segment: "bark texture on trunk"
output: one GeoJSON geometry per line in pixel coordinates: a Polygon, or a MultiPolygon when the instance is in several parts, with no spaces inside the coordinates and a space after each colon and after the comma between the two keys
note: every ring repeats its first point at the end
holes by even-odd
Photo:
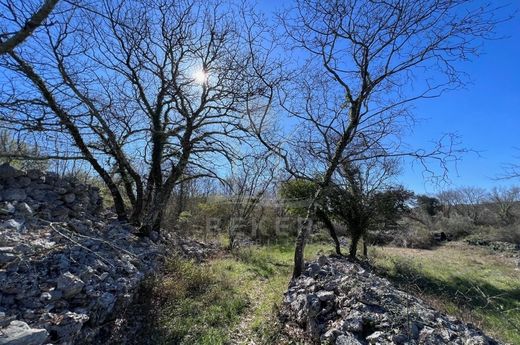
{"type": "Polygon", "coordinates": [[[341,246],[334,226],[331,220],[321,208],[317,208],[316,210],[316,214],[320,221],[324,223],[328,230],[330,235],[332,238],[335,244],[335,248],[336,254],[341,255],[342,255],[341,250],[341,246]]]}

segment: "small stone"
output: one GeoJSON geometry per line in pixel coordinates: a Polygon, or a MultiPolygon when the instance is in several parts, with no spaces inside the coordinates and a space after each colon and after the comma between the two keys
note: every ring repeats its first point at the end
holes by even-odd
{"type": "Polygon", "coordinates": [[[76,195],[73,193],[69,193],[67,194],[66,194],[62,197],[65,202],[69,204],[73,203],[76,199],[76,195]]]}
{"type": "Polygon", "coordinates": [[[54,189],[56,193],[61,194],[62,194],[62,195],[67,193],[69,191],[66,188],[62,187],[58,187],[54,189]]]}
{"type": "Polygon", "coordinates": [[[0,330],[0,345],[40,345],[44,344],[48,336],[48,332],[44,329],[34,329],[30,327],[27,323],[21,321],[15,320],[10,323],[6,328],[0,330]]]}
{"type": "Polygon", "coordinates": [[[2,179],[6,179],[16,177],[23,175],[23,172],[20,171],[11,166],[10,165],[9,163],[5,163],[0,165],[0,178],[2,179]]]}
{"type": "Polygon", "coordinates": [[[1,206],[0,207],[0,214],[5,215],[11,215],[15,213],[15,207],[12,203],[8,202],[3,202],[1,206]]]}
{"type": "Polygon", "coordinates": [[[32,208],[26,203],[25,202],[21,202],[16,205],[16,211],[23,216],[28,217],[32,216],[34,212],[32,208]]]}
{"type": "Polygon", "coordinates": [[[334,292],[330,291],[320,291],[316,293],[320,301],[330,301],[335,299],[335,295],[334,292]]]}
{"type": "Polygon", "coordinates": [[[0,250],[0,266],[3,266],[8,263],[13,261],[18,257],[14,254],[1,251],[1,247],[0,250]]]}
{"type": "Polygon", "coordinates": [[[409,340],[407,335],[403,334],[399,334],[392,337],[392,339],[393,343],[397,345],[403,345],[407,343],[408,341],[409,340]]]}
{"type": "Polygon", "coordinates": [[[366,339],[370,344],[374,344],[379,342],[380,338],[384,337],[384,333],[380,331],[377,331],[366,337],[366,339]]]}
{"type": "Polygon", "coordinates": [[[10,188],[2,191],[2,194],[3,200],[14,201],[23,201],[26,199],[27,195],[24,189],[18,188],[10,188]]]}
{"type": "Polygon", "coordinates": [[[319,257],[318,260],[319,265],[322,266],[326,265],[330,262],[329,261],[327,257],[322,255],[322,256],[319,257]]]}
{"type": "Polygon", "coordinates": [[[31,183],[31,178],[30,178],[26,176],[23,176],[18,179],[18,185],[21,187],[28,187],[31,183]]]}
{"type": "Polygon", "coordinates": [[[319,273],[321,269],[320,265],[317,263],[311,263],[306,270],[307,275],[311,277],[316,277],[319,273]]]}
{"type": "Polygon", "coordinates": [[[347,331],[354,332],[360,332],[362,331],[364,326],[363,319],[360,317],[355,317],[353,318],[345,319],[343,322],[342,328],[347,331]]]}
{"type": "Polygon", "coordinates": [[[346,334],[341,335],[336,338],[335,345],[363,345],[354,335],[350,333],[346,333],[346,334]]]}
{"type": "Polygon", "coordinates": [[[48,292],[43,292],[40,296],[40,300],[45,301],[50,301],[52,299],[52,295],[48,292]]]}
{"type": "Polygon", "coordinates": [[[20,231],[23,230],[24,226],[23,223],[19,222],[18,221],[13,219],[9,219],[9,220],[3,222],[0,226],[0,228],[4,228],[4,229],[20,231]]]}
{"type": "Polygon", "coordinates": [[[64,298],[70,298],[76,295],[81,292],[85,284],[81,279],[69,272],[66,272],[60,276],[57,280],[57,288],[61,290],[63,293],[64,298]]]}
{"type": "Polygon", "coordinates": [[[83,313],[78,313],[67,311],[67,312],[57,315],[53,318],[60,321],[55,324],[49,328],[54,332],[58,339],[65,340],[65,343],[75,343],[75,341],[71,342],[73,340],[79,335],[84,323],[89,320],[89,316],[83,313]]]}
{"type": "Polygon", "coordinates": [[[69,215],[70,211],[71,210],[66,207],[62,206],[57,206],[51,211],[51,215],[54,217],[64,217],[69,215]]]}

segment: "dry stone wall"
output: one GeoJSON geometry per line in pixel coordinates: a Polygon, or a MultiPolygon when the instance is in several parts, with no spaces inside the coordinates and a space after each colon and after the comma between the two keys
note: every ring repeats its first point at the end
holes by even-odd
{"type": "Polygon", "coordinates": [[[298,344],[324,344],[347,345],[387,344],[406,345],[422,344],[429,345],[449,344],[458,345],[497,345],[501,343],[485,335],[478,329],[455,318],[441,313],[431,308],[419,299],[398,289],[386,279],[379,277],[359,264],[343,258],[322,256],[316,261],[308,264],[303,275],[292,283],[285,296],[280,316],[284,326],[284,333],[298,344]]]}
{"type": "Polygon", "coordinates": [[[132,226],[118,222],[114,214],[103,209],[98,189],[78,182],[72,178],[61,178],[54,174],[37,171],[23,172],[5,164],[0,166],[0,345],[23,345],[96,343],[96,339],[104,328],[113,326],[122,310],[131,302],[145,274],[154,268],[160,258],[161,247],[149,240],[136,237],[132,226]]]}

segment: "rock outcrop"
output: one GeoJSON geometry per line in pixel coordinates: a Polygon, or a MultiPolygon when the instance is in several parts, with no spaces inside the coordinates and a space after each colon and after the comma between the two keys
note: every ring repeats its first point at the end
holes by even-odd
{"type": "Polygon", "coordinates": [[[308,264],[303,275],[292,283],[285,296],[280,316],[284,327],[284,333],[298,343],[348,345],[379,344],[429,344],[492,345],[501,343],[490,338],[471,325],[436,311],[417,298],[398,289],[386,279],[379,277],[361,265],[342,258],[321,256],[318,261],[308,264]]]}
{"type": "Polygon", "coordinates": [[[0,344],[71,344],[92,343],[104,327],[111,327],[111,323],[131,301],[146,273],[155,267],[161,251],[160,246],[147,239],[140,239],[134,234],[135,230],[132,226],[118,222],[114,214],[103,210],[98,189],[78,182],[73,178],[61,178],[54,174],[35,171],[23,172],[5,164],[0,166],[0,344]]]}

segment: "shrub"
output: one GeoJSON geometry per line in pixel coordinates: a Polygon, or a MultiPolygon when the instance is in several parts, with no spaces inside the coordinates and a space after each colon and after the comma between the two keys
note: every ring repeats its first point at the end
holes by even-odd
{"type": "Polygon", "coordinates": [[[444,232],[449,235],[451,235],[451,238],[455,240],[463,238],[477,231],[477,227],[470,218],[461,216],[455,216],[448,218],[441,218],[435,226],[437,232],[444,232]]]}
{"type": "Polygon", "coordinates": [[[467,241],[471,243],[478,243],[501,242],[506,242],[516,244],[520,244],[520,225],[516,224],[514,225],[499,227],[493,227],[491,226],[481,227],[467,238],[467,241]]]}
{"type": "Polygon", "coordinates": [[[416,224],[414,225],[410,225],[402,230],[404,231],[397,232],[391,244],[400,247],[413,248],[424,249],[428,249],[432,247],[435,243],[433,237],[431,233],[424,225],[420,224],[416,224]]]}

